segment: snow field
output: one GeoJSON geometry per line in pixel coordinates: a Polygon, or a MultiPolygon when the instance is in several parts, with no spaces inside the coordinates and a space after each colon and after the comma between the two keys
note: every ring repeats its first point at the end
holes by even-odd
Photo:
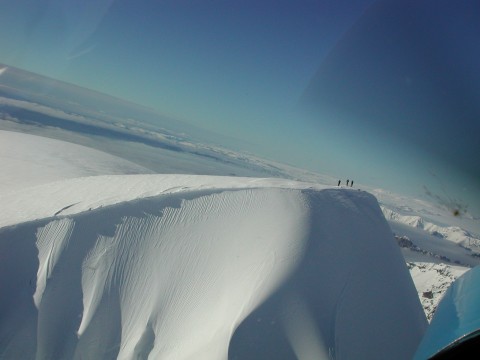
{"type": "Polygon", "coordinates": [[[30,186],[44,184],[60,180],[85,176],[103,175],[110,174],[142,174],[151,173],[151,171],[126,160],[86,147],[58,140],[16,132],[0,130],[0,162],[1,166],[0,181],[0,195],[11,191],[20,190],[30,186]]]}

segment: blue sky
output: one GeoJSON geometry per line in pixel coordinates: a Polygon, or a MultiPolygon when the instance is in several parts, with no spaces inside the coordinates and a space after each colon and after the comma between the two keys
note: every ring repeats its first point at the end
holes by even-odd
{"type": "Polygon", "coordinates": [[[478,128],[478,108],[471,104],[479,103],[478,50],[475,40],[478,5],[463,1],[450,5],[448,1],[426,1],[419,5],[410,0],[382,0],[372,7],[373,0],[343,1],[207,1],[101,0],[88,2],[83,0],[20,0],[0,3],[0,29],[4,35],[0,36],[0,62],[93,89],[151,107],[161,113],[243,141],[245,150],[261,155],[343,178],[350,177],[364,183],[409,193],[421,193],[425,184],[438,191],[443,187],[453,197],[466,199],[478,192],[478,168],[469,172],[469,164],[476,162],[471,152],[478,149],[470,137],[478,128]],[[466,117],[455,121],[468,124],[464,133],[447,124],[459,108],[466,117]],[[456,138],[450,146],[458,150],[446,161],[448,153],[435,151],[436,146],[444,148],[452,131],[456,138]],[[447,77],[436,76],[443,71],[452,71],[447,77]],[[456,96],[442,96],[442,91],[449,91],[456,96]],[[401,85],[391,85],[397,79],[404,81],[401,85]],[[410,116],[421,112],[421,119],[410,116]]]}
{"type": "Polygon", "coordinates": [[[14,50],[4,52],[0,60],[12,65],[94,89],[152,107],[161,112],[243,140],[269,156],[283,156],[288,161],[298,161],[297,146],[291,146],[291,138],[311,137],[306,142],[316,142],[316,137],[308,136],[311,132],[303,129],[294,110],[302,93],[322,60],[340,37],[362,13],[370,2],[365,0],[345,3],[322,1],[100,1],[85,6],[83,1],[37,1],[34,9],[30,1],[3,4],[11,9],[3,9],[2,14],[15,12],[19,17],[8,16],[6,25],[16,37],[2,37],[0,47],[14,50]]]}

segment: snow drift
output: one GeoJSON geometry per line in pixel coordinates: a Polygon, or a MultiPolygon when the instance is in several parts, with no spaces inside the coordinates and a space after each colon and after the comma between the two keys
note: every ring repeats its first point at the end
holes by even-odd
{"type": "Polygon", "coordinates": [[[341,189],[323,189],[287,181],[220,177],[150,175],[146,176],[114,176],[64,180],[60,183],[39,186],[15,195],[18,201],[3,211],[3,226],[0,230],[0,358],[77,359],[83,358],[122,359],[198,359],[335,358],[340,359],[409,358],[413,355],[427,324],[414,286],[400,251],[374,197],[365,192],[341,189]],[[29,200],[31,205],[19,214],[7,212],[29,200]]]}

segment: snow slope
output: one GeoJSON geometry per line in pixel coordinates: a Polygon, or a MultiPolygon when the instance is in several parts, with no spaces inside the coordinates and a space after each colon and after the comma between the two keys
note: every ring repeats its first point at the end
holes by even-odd
{"type": "Polygon", "coordinates": [[[408,262],[407,264],[415,284],[421,302],[426,314],[428,321],[432,320],[438,306],[445,293],[453,282],[470,269],[470,268],[442,263],[422,262],[408,262]]]}
{"type": "Polygon", "coordinates": [[[29,186],[49,183],[54,181],[85,176],[112,174],[143,174],[152,172],[145,168],[128,161],[87,147],[49,138],[14,132],[0,130],[0,162],[1,166],[0,179],[0,195],[13,190],[19,190],[29,186]]]}
{"type": "Polygon", "coordinates": [[[407,225],[414,228],[421,229],[432,235],[466,247],[478,248],[480,251],[480,239],[473,236],[467,231],[457,226],[440,226],[426,220],[422,217],[417,215],[403,215],[382,205],[381,207],[383,212],[387,220],[388,220],[407,225]]]}
{"type": "MultiPolygon", "coordinates": [[[[38,166],[34,178],[22,182],[23,171],[31,165],[12,166],[10,177],[19,176],[19,181],[3,188],[0,196],[0,359],[32,358],[49,359],[91,358],[114,359],[163,359],[368,358],[408,358],[413,354],[426,328],[426,320],[406,265],[374,197],[365,192],[349,189],[334,189],[314,184],[287,180],[183,175],[111,175],[74,177],[79,174],[92,175],[80,162],[64,161],[48,145],[35,156],[51,162],[51,166],[38,166]]],[[[103,153],[79,153],[71,157],[78,160],[81,156],[101,174],[104,164],[122,164],[116,171],[138,171],[118,159],[101,163],[103,153]]],[[[9,164],[9,155],[2,151],[1,164],[9,164]]],[[[24,154],[30,156],[35,148],[32,144],[24,154]]],[[[26,137],[28,145],[41,141],[26,137]]]]}

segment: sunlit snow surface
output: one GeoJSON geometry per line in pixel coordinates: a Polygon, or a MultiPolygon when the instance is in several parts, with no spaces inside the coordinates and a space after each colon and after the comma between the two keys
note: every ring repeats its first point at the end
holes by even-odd
{"type": "Polygon", "coordinates": [[[1,166],[0,185],[0,195],[13,190],[19,190],[34,185],[38,185],[64,179],[104,174],[139,174],[151,173],[148,169],[125,160],[87,147],[53,139],[21,133],[0,130],[0,162],[1,166]]]}
{"type": "Polygon", "coordinates": [[[272,358],[410,358],[425,331],[426,320],[403,258],[375,198],[364,191],[328,187],[288,180],[182,175],[106,175],[83,177],[57,177],[54,181],[2,191],[0,214],[0,358],[72,358],[261,359],[272,358]]]}

